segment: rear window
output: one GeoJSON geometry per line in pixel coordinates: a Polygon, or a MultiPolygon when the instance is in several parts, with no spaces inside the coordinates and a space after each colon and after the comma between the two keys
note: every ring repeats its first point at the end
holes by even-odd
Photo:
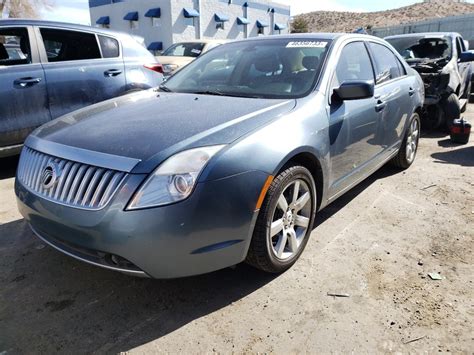
{"type": "Polygon", "coordinates": [[[49,62],[57,62],[81,60],[94,59],[102,58],[96,38],[94,34],[75,31],[41,28],[41,33],[49,62]]]}
{"type": "Polygon", "coordinates": [[[0,66],[8,66],[30,64],[31,62],[31,53],[29,41],[28,32],[26,28],[2,28],[0,31],[0,66]]]}
{"type": "Polygon", "coordinates": [[[398,59],[391,50],[384,46],[373,42],[369,42],[369,45],[374,56],[376,67],[376,83],[379,84],[399,77],[405,74],[401,72],[400,64],[398,59]]]}
{"type": "Polygon", "coordinates": [[[204,48],[204,44],[202,43],[178,43],[174,45],[173,45],[166,50],[165,51],[162,55],[165,56],[177,56],[194,57],[198,57],[202,52],[204,48]]]}
{"type": "Polygon", "coordinates": [[[120,52],[119,49],[119,42],[113,38],[100,35],[99,36],[98,35],[102,53],[103,58],[112,58],[119,57],[120,52]]]}

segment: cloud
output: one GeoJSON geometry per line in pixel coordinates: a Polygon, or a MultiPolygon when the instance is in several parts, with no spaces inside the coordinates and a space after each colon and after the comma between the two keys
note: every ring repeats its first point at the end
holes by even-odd
{"type": "Polygon", "coordinates": [[[72,23],[90,25],[90,16],[88,7],[83,6],[84,1],[78,0],[70,0],[67,5],[55,6],[52,10],[48,11],[46,10],[42,11],[43,18],[46,20],[72,23]]]}

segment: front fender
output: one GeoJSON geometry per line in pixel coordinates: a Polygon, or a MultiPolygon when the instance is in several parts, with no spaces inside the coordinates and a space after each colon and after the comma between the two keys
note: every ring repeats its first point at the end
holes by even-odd
{"type": "MultiPolygon", "coordinates": [[[[213,159],[203,172],[201,180],[215,180],[247,171],[259,170],[271,175],[276,175],[285,164],[293,157],[302,153],[311,154],[319,163],[324,177],[328,176],[327,172],[329,165],[329,143],[328,118],[325,110],[324,97],[321,93],[316,93],[306,98],[298,100],[296,107],[292,112],[251,133],[235,142],[220,155],[213,159]]],[[[327,181],[323,181],[323,186],[328,186],[327,181]]]]}

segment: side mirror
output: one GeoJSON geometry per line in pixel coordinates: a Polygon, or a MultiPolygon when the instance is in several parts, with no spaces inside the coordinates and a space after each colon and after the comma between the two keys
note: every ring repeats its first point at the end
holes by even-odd
{"type": "Polygon", "coordinates": [[[339,99],[344,100],[353,100],[364,99],[368,98],[373,97],[374,93],[374,81],[347,81],[342,83],[340,87],[334,90],[335,95],[336,94],[339,99]]]}
{"type": "Polygon", "coordinates": [[[474,51],[465,51],[467,52],[462,52],[459,56],[459,62],[463,63],[468,62],[473,62],[474,60],[474,51]]]}

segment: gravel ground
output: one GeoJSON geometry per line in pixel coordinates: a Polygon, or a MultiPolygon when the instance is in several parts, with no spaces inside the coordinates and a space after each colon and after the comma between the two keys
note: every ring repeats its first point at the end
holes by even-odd
{"type": "MultiPolygon", "coordinates": [[[[473,240],[474,236],[474,136],[466,146],[453,146],[445,135],[429,135],[421,140],[417,161],[408,171],[400,173],[389,167],[385,167],[320,213],[311,239],[300,261],[289,271],[279,276],[263,274],[245,265],[197,277],[166,281],[134,278],[84,264],[61,254],[44,245],[34,237],[16,210],[13,188],[13,177],[18,159],[0,159],[0,354],[20,353],[163,352],[171,353],[292,352],[329,353],[333,352],[432,353],[437,352],[472,353],[474,346],[473,240]],[[443,280],[433,281],[426,275],[431,272],[439,273],[443,280]],[[327,293],[343,293],[350,297],[331,297],[327,293]]],[[[470,108],[466,116],[474,123],[474,109],[470,108]]]]}

